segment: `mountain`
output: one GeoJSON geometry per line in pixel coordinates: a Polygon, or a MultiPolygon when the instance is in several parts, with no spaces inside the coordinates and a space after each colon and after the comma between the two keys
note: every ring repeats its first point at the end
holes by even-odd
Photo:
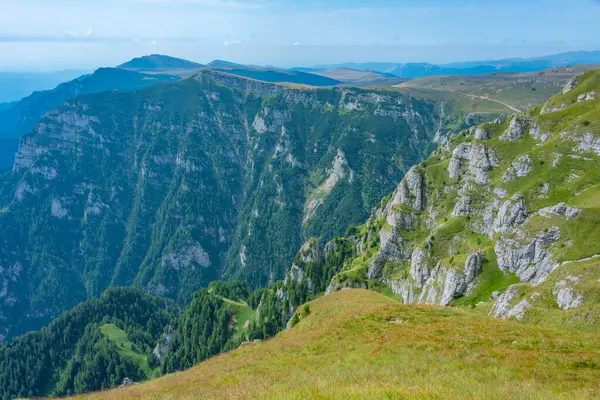
{"type": "Polygon", "coordinates": [[[146,72],[150,71],[157,72],[161,72],[177,70],[183,70],[198,69],[204,67],[204,65],[186,60],[158,54],[154,54],[132,59],[125,63],[118,65],[117,68],[131,70],[141,72],[146,72]]]}
{"type": "Polygon", "coordinates": [[[152,352],[168,324],[176,318],[177,308],[172,302],[145,294],[137,289],[127,288],[113,288],[96,298],[83,303],[55,320],[47,327],[17,338],[10,344],[0,345],[0,399],[11,399],[17,396],[62,395],[113,387],[121,383],[125,377],[138,380],[147,379],[160,374],[160,361],[153,357],[152,352]]]}
{"type": "Polygon", "coordinates": [[[8,109],[15,103],[13,102],[9,102],[5,103],[0,103],[0,111],[8,109]]]}
{"type": "Polygon", "coordinates": [[[187,368],[215,354],[238,346],[245,340],[248,322],[252,318],[253,310],[247,301],[257,307],[256,297],[244,282],[213,282],[209,288],[199,291],[182,311],[170,300],[152,296],[133,288],[111,288],[100,296],[82,303],[65,313],[41,330],[17,337],[10,344],[0,344],[0,399],[12,399],[18,396],[62,396],[115,387],[128,380],[142,381],[187,368]]]}
{"type": "Polygon", "coordinates": [[[216,67],[214,66],[210,67],[214,70],[252,79],[268,82],[313,86],[335,86],[341,83],[340,81],[327,77],[315,74],[296,71],[284,70],[272,67],[234,66],[226,66],[222,65],[216,67]]]}
{"type": "MultiPolygon", "coordinates": [[[[284,279],[276,282],[271,268],[268,286],[251,291],[244,283],[215,283],[195,295],[183,312],[160,324],[164,334],[151,336],[163,374],[186,368],[210,356],[240,346],[238,350],[210,360],[186,372],[144,384],[88,396],[92,398],[160,398],[301,397],[428,397],[449,392],[451,397],[496,398],[596,397],[600,252],[595,233],[600,220],[598,185],[600,70],[572,78],[559,93],[534,109],[468,128],[456,136],[439,134],[447,125],[440,120],[436,130],[439,148],[425,160],[417,163],[374,206],[365,224],[348,226],[343,234],[322,233],[305,241],[291,261],[284,279]],[[287,330],[265,343],[257,341],[287,330]]],[[[265,151],[269,132],[273,133],[266,165],[249,156],[238,163],[263,171],[252,178],[258,186],[236,198],[253,199],[230,220],[249,220],[226,253],[242,264],[231,272],[232,262],[219,275],[244,277],[252,282],[277,253],[257,259],[247,240],[260,233],[262,247],[286,248],[277,240],[290,237],[281,213],[268,215],[270,199],[279,211],[299,189],[285,190],[291,178],[278,163],[304,164],[305,176],[317,191],[306,190],[304,218],[324,207],[345,179],[344,193],[354,190],[354,181],[366,182],[364,171],[349,163],[368,148],[362,146],[356,154],[338,147],[326,177],[314,178],[309,157],[299,158],[295,125],[300,113],[304,122],[335,116],[335,127],[352,120],[349,133],[359,121],[401,110],[381,107],[422,103],[412,118],[435,112],[435,103],[415,96],[416,92],[349,89],[292,89],[203,70],[192,79],[125,93],[102,93],[83,97],[48,115],[29,137],[35,155],[9,173],[1,195],[14,200],[1,210],[8,247],[1,253],[5,260],[21,251],[11,240],[29,229],[36,235],[26,243],[27,272],[44,268],[44,275],[94,276],[98,270],[77,271],[78,262],[68,266],[64,254],[86,255],[89,240],[71,247],[70,241],[94,236],[93,253],[121,255],[137,245],[129,243],[121,250],[104,241],[112,232],[130,230],[142,237],[145,225],[153,228],[152,238],[170,239],[167,244],[155,240],[144,260],[160,260],[158,265],[145,264],[164,280],[160,292],[174,297],[168,285],[181,276],[189,284],[189,269],[215,259],[197,239],[211,231],[202,212],[195,212],[184,194],[197,187],[223,202],[232,195],[224,190],[223,148],[211,140],[207,110],[214,109],[215,136],[222,138],[228,132],[239,132],[237,147],[265,151]],[[99,178],[78,200],[73,170],[73,157],[95,152],[106,154],[112,175],[99,178]],[[173,121],[192,114],[191,129],[180,129],[157,114],[130,115],[124,106],[157,112],[173,121]],[[134,225],[118,229],[117,209],[137,209],[134,225]],[[213,165],[201,164],[190,150],[208,152],[215,149],[213,165]],[[236,111],[247,114],[246,130],[230,124],[236,111]],[[92,232],[78,226],[101,215],[105,222],[92,232]],[[172,149],[171,131],[188,132],[176,138],[189,147],[172,149]],[[265,109],[283,111],[285,105],[291,116],[271,119],[265,109]],[[276,234],[262,228],[265,215],[276,224],[276,234]],[[151,125],[151,141],[135,122],[142,120],[151,125]],[[177,115],[167,109],[169,93],[175,93],[177,115]],[[128,130],[136,143],[146,143],[145,147],[128,150],[128,130]],[[87,144],[86,151],[76,151],[64,140],[87,144]],[[206,145],[193,136],[194,126],[199,126],[206,145]],[[122,193],[129,179],[137,194],[122,193]],[[123,167],[128,152],[138,165],[123,167]],[[167,192],[168,202],[149,198],[167,192]],[[96,113],[98,101],[110,117],[96,113]],[[43,221],[39,201],[51,217],[43,221]],[[35,186],[30,175],[50,184],[35,186]],[[28,203],[27,212],[19,212],[19,201],[28,203]],[[123,207],[125,199],[134,198],[135,206],[123,207]],[[178,164],[185,174],[172,173],[178,164]],[[36,197],[27,193],[35,187],[36,197]]],[[[110,352],[112,344],[135,345],[126,328],[104,321],[97,327],[93,319],[83,338],[110,352]]],[[[53,281],[46,279],[30,310],[19,312],[37,315],[65,297],[47,297],[53,281]]],[[[16,302],[12,284],[18,281],[24,265],[10,262],[3,286],[4,304],[16,302]]],[[[15,370],[12,357],[0,358],[0,373],[15,370]]],[[[331,146],[305,144],[304,156],[317,149],[327,156],[331,146]]],[[[67,287],[70,292],[89,290],[98,279],[67,287]]],[[[92,353],[79,352],[72,365],[84,365],[92,353]]],[[[115,385],[114,373],[90,383],[115,385]]],[[[60,373],[67,382],[80,383],[70,369],[60,373]]],[[[32,333],[13,340],[17,343],[37,343],[32,333]]],[[[43,371],[35,354],[24,363],[43,371]]],[[[103,169],[100,160],[89,160],[97,175],[103,169]]],[[[150,292],[161,286],[141,285],[136,276],[133,282],[150,292]]],[[[230,187],[253,187],[244,181],[230,183],[230,187]]],[[[132,301],[125,299],[116,303],[126,310],[132,301]]],[[[81,376],[98,377],[85,366],[81,376]]],[[[218,218],[221,212],[211,204],[211,215],[218,218]]]]}
{"type": "Polygon", "coordinates": [[[524,398],[532,399],[564,398],[597,399],[596,368],[600,361],[598,355],[600,348],[598,334],[581,333],[571,330],[533,326],[482,316],[468,310],[426,306],[406,306],[376,293],[362,290],[348,290],[317,299],[297,310],[301,317],[296,325],[269,341],[245,344],[239,349],[209,360],[187,371],[142,384],[78,397],[83,400],[105,399],[222,399],[241,398],[264,399],[310,399],[321,398],[344,399],[414,399],[435,398],[506,399],[524,398]]]}
{"type": "MultiPolygon", "coordinates": [[[[506,319],[510,318],[550,326],[570,326],[581,331],[598,331],[599,290],[598,256],[600,249],[595,233],[600,220],[598,184],[600,180],[598,137],[600,89],[600,71],[591,71],[570,81],[560,93],[535,109],[469,129],[443,146],[428,159],[410,170],[393,193],[383,199],[366,224],[349,229],[346,237],[333,240],[323,247],[318,241],[308,241],[298,254],[286,282],[318,292],[327,285],[327,294],[346,287],[370,288],[395,294],[405,304],[417,303],[468,306],[480,313],[506,319]]],[[[299,304],[287,300],[284,287],[282,308],[294,308],[299,304]]],[[[297,289],[292,289],[293,297],[298,298],[297,289]]]]}
{"type": "Polygon", "coordinates": [[[366,71],[344,68],[337,68],[337,69],[321,71],[313,71],[314,74],[319,75],[342,82],[344,84],[354,86],[393,86],[405,82],[405,79],[398,78],[393,75],[379,72],[364,70],[366,71]]]}
{"type": "Polygon", "coordinates": [[[148,75],[135,72],[112,68],[100,68],[92,74],[82,76],[74,80],[59,85],[51,90],[35,92],[29,96],[17,102],[12,103],[10,107],[0,111],[0,140],[9,143],[6,148],[6,153],[0,154],[0,167],[12,166],[19,138],[25,134],[30,132],[40,120],[44,114],[58,107],[68,100],[81,95],[109,90],[127,91],[149,86],[162,82],[174,81],[180,78],[168,75],[148,75]]]}
{"type": "Polygon", "coordinates": [[[13,169],[3,175],[0,197],[0,295],[0,316],[5,322],[0,333],[5,340],[47,323],[64,311],[112,286],[131,285],[187,303],[195,291],[221,277],[244,279],[254,287],[283,278],[292,258],[307,236],[328,238],[344,233],[347,227],[363,221],[386,193],[391,192],[406,170],[433,148],[432,140],[443,125],[439,103],[401,91],[368,91],[350,88],[318,89],[292,89],[202,69],[193,78],[126,92],[109,91],[76,97],[45,116],[31,133],[22,138],[13,169]]]}
{"type": "Polygon", "coordinates": [[[210,62],[207,66],[213,68],[234,67],[244,67],[244,65],[231,62],[223,60],[214,60],[210,62]]]}
{"type": "Polygon", "coordinates": [[[401,63],[375,62],[359,63],[348,62],[350,63],[345,63],[326,65],[318,65],[311,68],[318,70],[326,70],[342,68],[345,69],[351,69],[365,71],[373,71],[387,73],[393,70],[398,67],[401,63]]]}
{"type": "Polygon", "coordinates": [[[0,88],[3,88],[0,92],[0,103],[16,101],[30,94],[35,91],[46,90],[50,89],[61,83],[75,78],[85,73],[82,71],[71,70],[67,71],[62,71],[41,73],[29,72],[0,72],[0,88]]]}
{"type": "Polygon", "coordinates": [[[596,64],[600,63],[600,51],[575,51],[539,57],[525,58],[519,58],[495,60],[476,61],[445,64],[441,65],[446,68],[474,68],[482,65],[497,66],[504,66],[508,64],[514,64],[538,62],[541,64],[545,62],[547,66],[542,69],[579,65],[584,64],[596,64]]]}
{"type": "Polygon", "coordinates": [[[315,69],[326,70],[341,68],[348,68],[360,70],[370,70],[387,73],[403,78],[416,78],[440,75],[480,75],[504,72],[535,72],[553,68],[585,64],[600,64],[600,51],[589,52],[581,51],[557,54],[541,57],[507,59],[463,62],[437,65],[425,63],[350,63],[316,66],[315,69]]]}
{"type": "Polygon", "coordinates": [[[574,77],[584,72],[598,69],[599,65],[582,65],[573,67],[560,67],[537,72],[521,73],[496,73],[485,75],[462,76],[448,75],[411,79],[399,85],[398,87],[424,90],[428,90],[458,93],[466,98],[470,98],[477,109],[480,108],[482,100],[496,101],[510,106],[520,111],[532,108],[544,102],[561,90],[565,83],[574,77]]]}

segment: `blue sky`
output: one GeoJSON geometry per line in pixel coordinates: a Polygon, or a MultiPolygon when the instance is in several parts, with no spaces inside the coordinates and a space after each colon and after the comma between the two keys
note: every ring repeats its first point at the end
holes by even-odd
{"type": "Polygon", "coordinates": [[[52,70],[68,68],[92,68],[104,65],[114,65],[136,56],[153,53],[162,53],[202,62],[218,58],[247,63],[289,66],[343,62],[388,61],[392,62],[425,61],[437,63],[483,59],[536,56],[566,51],[600,49],[600,2],[592,0],[505,0],[501,1],[473,0],[373,0],[369,1],[349,0],[114,0],[0,0],[0,70],[52,70]]]}

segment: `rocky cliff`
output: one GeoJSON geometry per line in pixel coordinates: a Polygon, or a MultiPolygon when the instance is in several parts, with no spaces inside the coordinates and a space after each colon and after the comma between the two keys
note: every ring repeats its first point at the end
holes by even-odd
{"type": "MultiPolygon", "coordinates": [[[[314,260],[325,260],[333,247],[343,246],[345,256],[331,269],[338,271],[328,285],[327,293],[348,287],[362,287],[391,292],[405,303],[469,305],[496,317],[529,320],[549,319],[594,329],[598,321],[598,297],[600,286],[600,201],[600,118],[597,93],[600,89],[600,72],[587,73],[568,83],[562,92],[534,110],[472,128],[463,132],[437,151],[428,160],[412,167],[392,194],[384,198],[365,225],[350,229],[346,237],[335,240],[320,250],[315,242],[306,243],[313,246],[314,260]]],[[[300,282],[310,278],[294,264],[288,278],[300,282]]]]}
{"type": "Polygon", "coordinates": [[[80,97],[47,114],[30,134],[23,138],[13,167],[0,191],[0,340],[44,323],[63,311],[113,285],[135,285],[154,293],[187,302],[194,291],[221,276],[243,278],[257,286],[281,278],[306,236],[328,238],[344,233],[347,227],[365,219],[385,194],[392,190],[407,169],[427,152],[440,124],[439,103],[417,99],[401,91],[375,92],[352,89],[285,89],[276,85],[203,70],[190,79],[129,92],[106,92],[80,97]]]}

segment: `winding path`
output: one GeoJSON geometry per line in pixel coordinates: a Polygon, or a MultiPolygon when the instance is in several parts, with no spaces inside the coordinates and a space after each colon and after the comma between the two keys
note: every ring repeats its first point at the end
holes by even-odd
{"type": "Polygon", "coordinates": [[[503,105],[508,108],[518,113],[521,113],[522,111],[507,103],[498,100],[483,96],[478,96],[464,93],[455,91],[450,91],[450,92],[474,99],[477,99],[491,101],[503,105]]]}

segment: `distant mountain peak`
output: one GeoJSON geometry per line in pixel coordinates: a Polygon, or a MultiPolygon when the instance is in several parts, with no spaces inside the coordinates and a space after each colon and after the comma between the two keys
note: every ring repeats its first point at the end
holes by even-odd
{"type": "Polygon", "coordinates": [[[160,71],[182,69],[195,69],[204,67],[204,65],[187,60],[159,54],[153,54],[135,58],[120,65],[116,68],[135,70],[156,70],[160,71]]]}
{"type": "Polygon", "coordinates": [[[244,65],[224,60],[216,59],[207,64],[209,65],[207,66],[214,67],[241,67],[244,65]]]}

